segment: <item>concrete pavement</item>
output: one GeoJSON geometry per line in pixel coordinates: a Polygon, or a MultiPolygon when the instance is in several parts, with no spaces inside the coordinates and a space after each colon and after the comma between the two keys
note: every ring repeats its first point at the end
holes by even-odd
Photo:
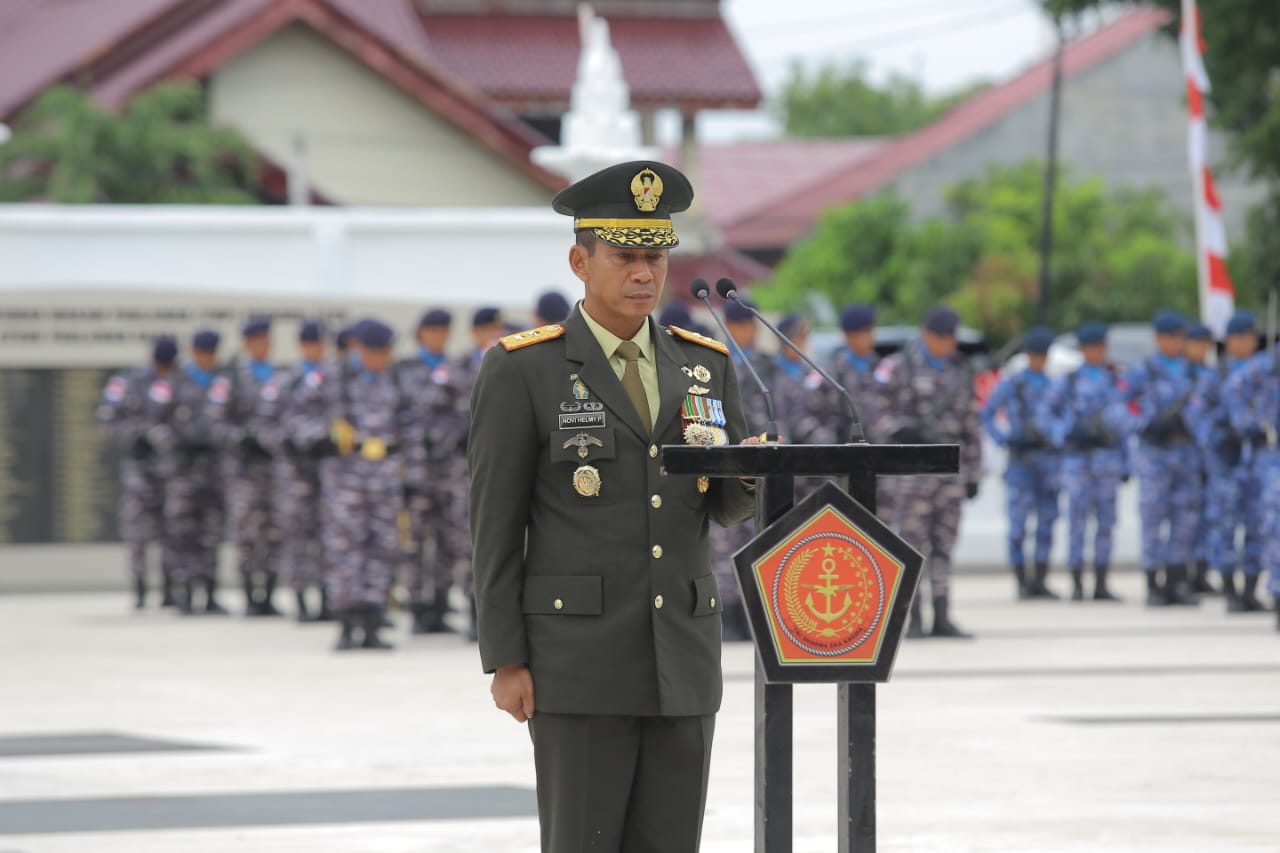
{"type": "MultiPolygon", "coordinates": [[[[7,853],[222,853],[226,851],[345,853],[527,852],[536,850],[530,747],[525,729],[493,710],[474,650],[455,637],[409,638],[401,624],[394,653],[332,653],[333,626],[298,626],[284,620],[193,618],[129,610],[123,594],[0,596],[0,620],[7,641],[0,662],[0,851],[7,853]]],[[[904,645],[893,683],[879,688],[879,834],[881,851],[1270,851],[1280,850],[1280,812],[1274,804],[1280,769],[1280,638],[1271,615],[1226,617],[1218,599],[1195,609],[1149,611],[1139,605],[1140,577],[1124,573],[1117,580],[1127,604],[1013,603],[1005,576],[970,576],[958,582],[956,618],[980,635],[976,642],[918,641],[904,645]]],[[[703,850],[714,853],[750,851],[752,834],[752,648],[738,644],[725,649],[726,701],[718,726],[703,850]]],[[[796,692],[796,851],[835,850],[835,688],[811,685],[796,692]]]]}

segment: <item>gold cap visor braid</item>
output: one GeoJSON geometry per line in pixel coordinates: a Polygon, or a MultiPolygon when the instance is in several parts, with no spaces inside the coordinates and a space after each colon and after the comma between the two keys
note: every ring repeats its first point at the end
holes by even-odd
{"type": "Polygon", "coordinates": [[[619,247],[658,248],[673,248],[679,245],[679,239],[675,232],[670,219],[657,219],[580,218],[575,220],[575,230],[591,230],[600,240],[619,247]]]}

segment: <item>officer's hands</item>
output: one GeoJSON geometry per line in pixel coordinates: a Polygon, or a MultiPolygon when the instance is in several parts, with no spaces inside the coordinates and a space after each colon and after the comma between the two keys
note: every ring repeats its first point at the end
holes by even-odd
{"type": "Polygon", "coordinates": [[[523,663],[499,667],[495,673],[491,688],[491,693],[498,708],[508,713],[518,722],[523,723],[530,719],[535,714],[534,689],[532,677],[528,668],[523,663]]]}
{"type": "Polygon", "coordinates": [[[970,482],[966,484],[965,492],[967,500],[973,500],[979,495],[979,482],[970,482]]]}

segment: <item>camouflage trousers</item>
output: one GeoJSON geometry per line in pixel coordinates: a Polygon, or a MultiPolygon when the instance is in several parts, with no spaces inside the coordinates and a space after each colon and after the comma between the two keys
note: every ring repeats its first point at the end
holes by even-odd
{"type": "Polygon", "coordinates": [[[178,460],[173,476],[168,479],[165,495],[165,520],[175,559],[175,580],[181,584],[214,579],[217,573],[218,550],[225,528],[225,511],[223,502],[221,469],[213,453],[178,460]]]}
{"type": "Polygon", "coordinates": [[[1280,448],[1270,447],[1259,450],[1253,461],[1253,467],[1262,490],[1263,515],[1265,539],[1262,545],[1262,565],[1268,572],[1267,588],[1272,595],[1280,599],[1280,463],[1280,448]]]}
{"type": "Polygon", "coordinates": [[[413,494],[408,506],[410,538],[405,551],[405,580],[411,604],[446,601],[449,589],[456,581],[466,587],[468,581],[461,570],[469,564],[471,547],[467,519],[467,494],[462,482],[448,477],[430,476],[423,492],[413,494]]]}
{"type": "Polygon", "coordinates": [[[920,476],[895,478],[900,482],[895,487],[896,528],[900,536],[926,557],[919,593],[924,595],[924,581],[928,580],[931,596],[935,598],[948,595],[952,568],[952,553],[957,539],[962,505],[964,500],[964,487],[957,475],[942,476],[920,476]]]}
{"type": "Polygon", "coordinates": [[[1124,473],[1124,451],[1119,449],[1100,448],[1067,453],[1063,462],[1063,487],[1067,497],[1068,533],[1068,554],[1067,567],[1071,570],[1082,570],[1085,564],[1086,536],[1090,519],[1095,523],[1092,563],[1095,567],[1109,567],[1112,559],[1114,528],[1117,522],[1117,491],[1124,473]]]}
{"type": "Polygon", "coordinates": [[[320,463],[313,461],[299,461],[283,460],[275,463],[273,483],[281,538],[280,561],[286,581],[292,589],[299,591],[321,584],[325,572],[325,551],[321,533],[322,528],[320,463]]]}
{"type": "Polygon", "coordinates": [[[363,605],[385,606],[400,558],[398,518],[402,505],[403,490],[399,460],[393,456],[377,461],[348,456],[327,461],[321,470],[325,521],[323,537],[329,565],[325,585],[332,606],[340,611],[363,605]]]}
{"type": "Polygon", "coordinates": [[[146,554],[148,545],[159,544],[161,551],[160,559],[162,571],[167,575],[174,571],[175,559],[170,540],[166,534],[164,512],[166,475],[156,463],[127,459],[122,461],[120,470],[122,486],[118,511],[119,534],[127,546],[129,567],[132,577],[145,579],[147,572],[146,554]]]}
{"type": "Polygon", "coordinates": [[[1004,478],[1006,484],[1008,528],[1007,551],[1010,566],[1017,568],[1025,566],[1024,546],[1029,520],[1034,514],[1036,524],[1033,554],[1034,564],[1047,564],[1050,558],[1054,524],[1059,514],[1060,456],[1055,451],[1035,450],[1016,454],[1011,452],[1004,478]]]}
{"type": "Polygon", "coordinates": [[[1258,576],[1262,568],[1264,543],[1269,532],[1276,529],[1266,527],[1264,492],[1254,466],[1244,462],[1237,465],[1215,464],[1210,467],[1208,488],[1203,515],[1208,521],[1208,559],[1216,570],[1223,573],[1230,573],[1242,568],[1246,576],[1258,576]],[[1244,535],[1243,550],[1237,545],[1237,535],[1242,526],[1244,535]]]}
{"type": "Polygon", "coordinates": [[[278,573],[280,558],[281,535],[274,506],[273,463],[269,460],[236,461],[227,479],[227,489],[230,512],[230,536],[236,547],[239,572],[248,587],[255,578],[269,577],[274,578],[278,573]]]}
{"type": "Polygon", "coordinates": [[[1195,538],[1199,529],[1201,500],[1203,491],[1199,453],[1188,442],[1163,448],[1145,442],[1139,445],[1135,468],[1139,481],[1139,507],[1142,532],[1141,567],[1148,572],[1170,565],[1184,565],[1194,557],[1195,538]]]}

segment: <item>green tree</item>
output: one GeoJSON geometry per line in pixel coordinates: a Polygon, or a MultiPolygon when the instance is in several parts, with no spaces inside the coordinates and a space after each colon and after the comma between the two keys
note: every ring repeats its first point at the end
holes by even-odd
{"type": "MultiPolygon", "coordinates": [[[[1037,294],[1038,245],[1041,214],[1041,164],[1032,162],[1011,168],[994,168],[983,178],[963,181],[947,189],[945,214],[915,223],[906,204],[892,195],[878,195],[826,213],[811,236],[795,245],[778,267],[774,280],[754,292],[771,309],[791,309],[802,305],[811,293],[820,293],[838,305],[857,300],[877,303],[887,322],[916,322],[927,306],[942,299],[954,305],[970,324],[1000,340],[1012,337],[1032,322],[1037,294]]],[[[1174,214],[1158,191],[1108,191],[1100,179],[1075,180],[1064,170],[1055,202],[1056,247],[1050,289],[1051,319],[1056,327],[1067,330],[1090,318],[1114,321],[1145,319],[1162,304],[1193,311],[1196,303],[1194,258],[1183,246],[1187,225],[1174,214]]]]}
{"type": "Polygon", "coordinates": [[[63,203],[203,203],[236,204],[255,203],[256,157],[251,147],[234,130],[213,126],[208,119],[204,94],[195,82],[162,83],[135,98],[119,115],[104,111],[90,97],[72,87],[58,86],[46,91],[16,119],[12,140],[0,148],[0,201],[42,200],[63,203]]]}
{"type": "Polygon", "coordinates": [[[792,136],[818,138],[891,135],[906,133],[929,124],[957,103],[985,87],[986,83],[977,83],[949,95],[935,98],[926,94],[918,81],[895,72],[881,85],[869,80],[869,68],[863,60],[856,60],[847,65],[827,64],[810,73],[798,64],[792,66],[782,92],[780,107],[784,114],[787,133],[792,136]]]}

